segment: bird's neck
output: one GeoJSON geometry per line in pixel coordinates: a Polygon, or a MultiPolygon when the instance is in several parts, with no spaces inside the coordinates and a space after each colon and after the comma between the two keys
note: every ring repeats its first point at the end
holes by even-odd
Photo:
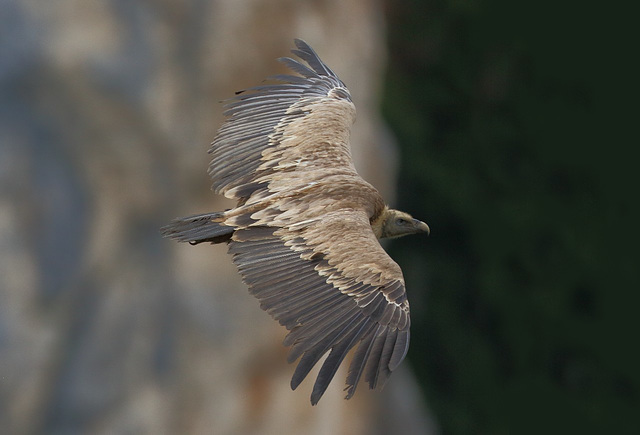
{"type": "Polygon", "coordinates": [[[383,236],[383,229],[386,218],[387,218],[388,208],[389,207],[385,206],[381,213],[380,213],[371,220],[371,226],[374,233],[377,239],[381,239],[383,236]]]}

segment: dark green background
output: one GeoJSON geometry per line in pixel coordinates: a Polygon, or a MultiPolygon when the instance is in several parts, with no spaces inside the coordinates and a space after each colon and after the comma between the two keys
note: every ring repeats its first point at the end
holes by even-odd
{"type": "Polygon", "coordinates": [[[431,238],[411,237],[391,244],[391,254],[403,267],[412,306],[412,343],[409,357],[444,434],[599,433],[640,433],[640,359],[638,355],[638,303],[636,183],[638,110],[632,94],[637,76],[630,70],[638,51],[632,40],[632,14],[609,5],[570,3],[447,1],[387,1],[389,62],[383,106],[386,119],[397,136],[402,153],[398,206],[431,224],[431,238]]]}

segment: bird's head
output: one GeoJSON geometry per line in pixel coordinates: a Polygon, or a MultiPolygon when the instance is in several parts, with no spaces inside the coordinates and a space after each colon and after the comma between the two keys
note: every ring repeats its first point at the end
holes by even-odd
{"type": "Polygon", "coordinates": [[[413,217],[407,213],[393,209],[387,209],[384,213],[380,230],[380,234],[378,238],[397,238],[405,235],[423,233],[430,234],[430,227],[425,223],[413,217]]]}

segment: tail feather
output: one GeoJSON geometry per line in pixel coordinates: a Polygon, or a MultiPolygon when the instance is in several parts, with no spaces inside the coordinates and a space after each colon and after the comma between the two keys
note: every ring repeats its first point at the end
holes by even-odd
{"type": "Polygon", "coordinates": [[[219,243],[227,242],[232,237],[235,228],[216,221],[223,217],[223,212],[210,213],[197,215],[177,219],[160,229],[161,233],[164,237],[169,237],[181,242],[188,242],[193,245],[204,242],[219,243]]]}

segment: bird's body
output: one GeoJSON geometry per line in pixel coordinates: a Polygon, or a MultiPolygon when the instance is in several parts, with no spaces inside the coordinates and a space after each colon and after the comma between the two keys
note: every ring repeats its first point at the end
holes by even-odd
{"type": "Polygon", "coordinates": [[[372,388],[381,387],[406,354],[409,342],[409,309],[401,270],[380,246],[378,239],[430,231],[428,226],[405,213],[388,208],[377,190],[357,174],[350,153],[349,132],[356,115],[348,89],[305,42],[296,39],[298,49],[292,52],[308,63],[311,69],[289,58],[280,59],[301,76],[276,76],[277,84],[259,86],[237,96],[227,106],[226,119],[211,147],[212,161],[209,168],[215,192],[237,200],[237,206],[230,210],[179,219],[163,228],[163,235],[194,244],[203,242],[226,243],[243,278],[264,309],[289,330],[285,345],[292,346],[288,360],[292,362],[301,357],[292,380],[292,389],[296,387],[325,353],[331,351],[321,369],[313,389],[311,401],[317,403],[349,350],[357,346],[347,377],[348,398],[352,396],[362,374],[372,388]]]}

